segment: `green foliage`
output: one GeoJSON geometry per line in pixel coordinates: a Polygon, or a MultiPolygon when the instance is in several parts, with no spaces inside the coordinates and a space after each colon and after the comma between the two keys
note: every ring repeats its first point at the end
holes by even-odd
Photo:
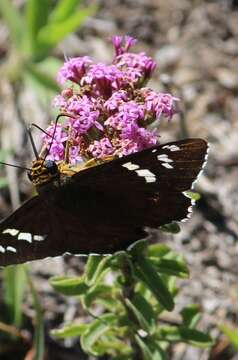
{"type": "Polygon", "coordinates": [[[225,334],[230,341],[233,346],[237,349],[238,349],[238,328],[231,327],[223,324],[224,325],[220,325],[220,327],[221,331],[225,334]]]}
{"type": "Polygon", "coordinates": [[[24,294],[27,285],[26,276],[25,265],[18,265],[16,266],[10,266],[4,269],[3,274],[4,283],[4,287],[5,303],[7,306],[8,311],[6,315],[8,323],[17,327],[20,327],[22,323],[22,306],[24,298],[24,294]]]}
{"type": "Polygon", "coordinates": [[[183,309],[181,313],[181,322],[178,326],[166,324],[160,321],[160,316],[165,310],[172,311],[174,307],[174,298],[177,292],[175,277],[188,277],[188,269],[183,259],[174,253],[165,244],[156,244],[149,246],[146,241],[137,241],[128,252],[119,252],[111,256],[104,257],[93,255],[89,257],[84,273],[81,277],[67,278],[58,277],[51,280],[52,286],[61,293],[68,296],[77,296],[86,312],[92,316],[92,321],[86,324],[73,323],[52,332],[56,338],[80,337],[82,349],[87,353],[96,356],[109,355],[112,359],[119,360],[137,358],[148,360],[167,360],[166,351],[170,344],[176,342],[182,342],[201,347],[207,347],[212,345],[211,337],[195,328],[200,318],[199,308],[195,305],[191,305],[183,309]],[[94,306],[100,306],[102,312],[99,318],[93,314],[94,306]]]}
{"type": "Polygon", "coordinates": [[[0,12],[9,29],[10,33],[11,41],[9,49],[9,55],[0,68],[0,72],[11,79],[12,83],[19,82],[26,82],[26,78],[35,80],[29,82],[34,86],[37,93],[40,85],[45,90],[50,90],[50,99],[53,93],[59,92],[59,88],[54,79],[56,70],[50,72],[50,67],[46,66],[43,70],[40,64],[44,61],[46,64],[52,53],[53,49],[66,37],[71,33],[77,30],[89,16],[94,14],[96,10],[96,6],[92,5],[87,8],[80,6],[81,0],[60,0],[56,2],[52,0],[27,0],[25,6],[22,11],[18,10],[9,0],[0,0],[0,12]]]}

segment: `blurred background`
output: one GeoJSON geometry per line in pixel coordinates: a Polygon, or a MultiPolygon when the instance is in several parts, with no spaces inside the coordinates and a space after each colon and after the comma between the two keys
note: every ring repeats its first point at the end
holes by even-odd
{"type": "MultiPolygon", "coordinates": [[[[184,305],[191,303],[199,304],[203,313],[201,324],[202,330],[209,330],[216,340],[216,345],[210,350],[197,349],[183,344],[176,345],[171,353],[171,360],[238,359],[235,348],[221,332],[220,325],[236,326],[238,314],[238,193],[237,189],[238,171],[238,2],[234,0],[205,1],[201,0],[183,0],[177,1],[144,0],[78,1],[80,7],[72,12],[60,9],[53,11],[58,1],[38,1],[38,9],[33,8],[31,0],[0,0],[0,160],[28,167],[33,156],[24,126],[35,123],[44,128],[56,115],[51,104],[53,97],[61,90],[54,80],[57,71],[64,61],[64,56],[70,57],[88,55],[101,62],[110,62],[112,53],[111,36],[128,34],[138,39],[137,51],[145,51],[155,59],[158,64],[157,72],[150,84],[153,89],[167,91],[180,98],[180,113],[169,123],[164,122],[160,128],[161,142],[189,137],[202,137],[210,142],[210,151],[207,166],[196,187],[201,196],[191,220],[181,226],[182,231],[175,236],[160,234],[159,238],[185,257],[191,272],[190,279],[178,284],[183,289],[177,299],[176,311],[170,316],[176,319],[176,315],[184,305]],[[35,16],[44,27],[38,37],[35,16]],[[48,14],[55,22],[46,24],[48,14]],[[45,3],[53,4],[45,8],[45,3]]],[[[80,312],[77,300],[66,299],[56,294],[48,283],[48,279],[54,275],[80,273],[84,263],[77,258],[45,260],[32,263],[29,268],[44,311],[46,329],[57,327],[65,320],[70,321],[80,312]]],[[[0,217],[5,217],[32,195],[32,187],[27,179],[25,171],[0,165],[0,217]]],[[[1,272],[0,327],[5,306],[11,306],[16,291],[24,294],[23,313],[31,319],[33,311],[32,297],[23,289],[15,288],[10,295],[6,296],[7,281],[11,281],[11,273],[1,272]]],[[[55,359],[89,359],[72,344],[55,343],[48,334],[47,343],[49,351],[54,351],[55,359]]],[[[17,348],[19,356],[13,356],[11,351],[16,351],[12,344],[7,353],[0,342],[0,359],[23,359],[25,350],[17,348]]],[[[37,129],[33,134],[37,147],[40,148],[40,137],[37,129]]],[[[31,331],[32,323],[24,331],[31,331]]]]}

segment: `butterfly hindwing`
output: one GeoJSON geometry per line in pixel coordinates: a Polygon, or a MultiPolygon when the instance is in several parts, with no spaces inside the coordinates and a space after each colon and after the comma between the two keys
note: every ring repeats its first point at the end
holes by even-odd
{"type": "Polygon", "coordinates": [[[88,168],[74,175],[63,185],[58,188],[52,187],[51,191],[37,196],[25,203],[9,217],[0,224],[0,266],[19,263],[42,258],[61,255],[66,252],[77,254],[100,253],[106,254],[127,248],[130,244],[146,235],[144,227],[148,226],[155,227],[186,218],[192,201],[182,193],[186,190],[190,190],[202,167],[207,151],[207,144],[204,140],[196,139],[187,139],[162,145],[120,158],[94,167],[88,168]]]}

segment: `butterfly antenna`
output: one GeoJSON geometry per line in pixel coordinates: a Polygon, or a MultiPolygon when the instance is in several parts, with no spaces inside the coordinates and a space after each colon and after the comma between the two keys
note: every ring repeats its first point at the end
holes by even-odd
{"type": "Polygon", "coordinates": [[[29,126],[34,127],[38,129],[44,133],[49,137],[53,138],[54,137],[38,125],[34,123],[33,123],[29,126]]]}
{"type": "Polygon", "coordinates": [[[20,165],[11,164],[4,162],[0,162],[0,164],[13,167],[18,168],[24,170],[31,171],[31,169],[26,167],[18,166],[20,165]]]}
{"type": "Polygon", "coordinates": [[[37,160],[39,159],[39,155],[36,148],[32,135],[31,131],[31,127],[27,128],[27,130],[30,140],[34,154],[37,160]]]}
{"type": "Polygon", "coordinates": [[[51,137],[52,139],[48,149],[45,155],[44,159],[43,163],[44,162],[49,153],[53,143],[55,135],[58,122],[61,116],[62,117],[66,116],[69,117],[73,118],[75,117],[70,114],[66,113],[62,113],[60,114],[56,117],[55,124],[54,124],[55,126],[53,134],[51,137]]]}

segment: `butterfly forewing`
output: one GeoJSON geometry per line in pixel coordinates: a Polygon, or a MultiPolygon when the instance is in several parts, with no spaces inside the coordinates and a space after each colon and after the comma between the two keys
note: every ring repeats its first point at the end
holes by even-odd
{"type": "Polygon", "coordinates": [[[99,253],[106,254],[127,248],[130,244],[146,235],[144,226],[156,227],[186,218],[192,201],[182,192],[191,188],[204,164],[207,151],[207,143],[200,139],[187,139],[158,146],[93,167],[84,170],[69,178],[65,184],[58,188],[52,187],[51,191],[40,195],[30,200],[0,224],[0,266],[18,263],[45,257],[61,255],[66,252],[77,254],[99,253]]]}

